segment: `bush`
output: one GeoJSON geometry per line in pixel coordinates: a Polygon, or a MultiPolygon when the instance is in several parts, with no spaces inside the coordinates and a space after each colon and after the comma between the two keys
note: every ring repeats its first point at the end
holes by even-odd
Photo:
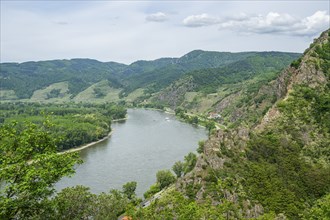
{"type": "Polygon", "coordinates": [[[205,142],[206,141],[199,141],[198,145],[197,152],[200,154],[204,152],[205,142]]]}
{"type": "Polygon", "coordinates": [[[192,170],[195,166],[197,161],[197,155],[191,152],[186,156],[184,158],[185,162],[184,163],[184,174],[186,174],[192,170]]]}
{"type": "Polygon", "coordinates": [[[160,189],[163,189],[173,183],[174,183],[175,179],[174,175],[170,172],[172,171],[166,170],[161,170],[159,171],[158,171],[156,175],[157,181],[157,182],[159,185],[160,189]]]}
{"type": "Polygon", "coordinates": [[[181,161],[177,161],[172,167],[173,172],[177,175],[177,178],[181,177],[184,170],[184,165],[181,161]]]}
{"type": "Polygon", "coordinates": [[[160,191],[161,191],[159,184],[156,183],[156,184],[150,186],[149,190],[147,190],[144,194],[144,198],[147,199],[149,198],[160,191]]]}
{"type": "Polygon", "coordinates": [[[296,60],[291,63],[290,66],[296,68],[296,69],[300,66],[302,59],[300,58],[296,60]]]}

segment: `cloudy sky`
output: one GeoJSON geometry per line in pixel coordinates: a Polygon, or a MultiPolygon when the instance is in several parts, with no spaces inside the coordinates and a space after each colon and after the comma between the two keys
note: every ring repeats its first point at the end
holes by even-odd
{"type": "Polygon", "coordinates": [[[167,1],[85,1],[17,1],[1,0],[1,37],[0,62],[17,62],[59,59],[82,58],[90,58],[102,61],[114,61],[128,64],[137,60],[150,60],[162,57],[179,57],[190,51],[197,49],[213,51],[279,51],[302,52],[306,49],[313,39],[330,26],[329,11],[329,1],[306,0],[300,1],[269,1],[167,1]]]}

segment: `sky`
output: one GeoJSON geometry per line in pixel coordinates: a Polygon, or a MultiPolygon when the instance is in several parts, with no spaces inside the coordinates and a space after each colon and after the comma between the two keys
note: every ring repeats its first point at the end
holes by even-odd
{"type": "Polygon", "coordinates": [[[268,0],[250,1],[140,1],[44,1],[40,0],[30,1],[0,0],[1,7],[0,12],[0,62],[20,62],[58,59],[89,58],[106,62],[113,61],[128,64],[138,60],[152,60],[163,57],[180,57],[193,50],[222,51],[236,52],[247,51],[277,51],[298,52],[302,53],[319,34],[330,27],[329,12],[330,8],[329,1],[306,0],[300,1],[272,1],[268,0]]]}

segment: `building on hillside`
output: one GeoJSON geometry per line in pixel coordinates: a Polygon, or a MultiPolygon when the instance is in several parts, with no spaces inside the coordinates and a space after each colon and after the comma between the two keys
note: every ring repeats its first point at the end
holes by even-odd
{"type": "Polygon", "coordinates": [[[221,119],[221,115],[215,112],[210,112],[208,118],[209,119],[213,119],[218,120],[216,119],[221,119]]]}

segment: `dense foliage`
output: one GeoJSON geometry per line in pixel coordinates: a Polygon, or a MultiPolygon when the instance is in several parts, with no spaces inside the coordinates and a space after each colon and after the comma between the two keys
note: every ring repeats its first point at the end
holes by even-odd
{"type": "MultiPolygon", "coordinates": [[[[277,73],[289,64],[290,64],[291,60],[296,58],[298,56],[295,54],[284,54],[276,52],[266,52],[262,53],[259,53],[242,60],[230,64],[224,67],[217,68],[213,69],[205,69],[192,72],[187,74],[193,76],[193,80],[197,90],[203,91],[205,93],[212,93],[216,92],[218,88],[225,84],[234,84],[240,82],[245,81],[254,77],[261,74],[266,75],[269,73],[276,73],[277,73]]],[[[273,74],[274,79],[277,75],[273,74]]]]}
{"type": "Polygon", "coordinates": [[[58,150],[63,150],[83,145],[100,139],[108,135],[111,130],[111,120],[114,119],[126,118],[126,110],[124,107],[111,104],[102,104],[98,105],[84,104],[43,104],[43,105],[35,103],[0,103],[0,119],[2,119],[2,123],[8,123],[12,121],[22,122],[27,121],[39,124],[44,120],[44,115],[50,115],[52,121],[54,125],[50,128],[52,132],[52,136],[58,138],[57,146],[58,150]]]}
{"type": "MultiPolygon", "coordinates": [[[[233,66],[237,66],[233,73],[238,81],[245,79],[256,73],[252,71],[260,71],[260,63],[264,62],[263,66],[269,71],[277,71],[285,66],[293,60],[297,58],[298,54],[290,53],[271,52],[267,53],[249,52],[239,53],[217,52],[212,52],[197,50],[189,53],[179,58],[163,58],[152,61],[138,61],[128,65],[111,62],[106,63],[88,59],[56,60],[48,61],[17,63],[4,63],[0,64],[0,77],[2,82],[0,86],[0,90],[14,92],[12,97],[3,96],[7,99],[23,99],[29,99],[36,90],[43,89],[53,84],[64,82],[68,83],[68,89],[53,88],[47,93],[45,99],[57,98],[61,99],[64,94],[68,94],[72,98],[92,85],[106,79],[111,88],[121,88],[119,96],[122,98],[128,95],[136,89],[140,88],[144,88],[147,94],[155,93],[187,74],[196,77],[195,82],[199,85],[199,89],[207,91],[214,88],[214,83],[218,82],[222,83],[234,83],[226,76],[231,74],[233,66]],[[195,70],[201,70],[201,72],[196,72],[188,73],[195,70]],[[256,65],[253,69],[248,65],[256,65]],[[211,69],[220,67],[224,67],[221,69],[211,69]],[[245,66],[250,69],[245,71],[245,66]],[[217,80],[209,84],[213,79],[217,80]],[[264,58],[267,62],[262,61],[264,58]]],[[[102,98],[106,96],[108,92],[99,88],[92,88],[96,99],[102,98]]]]}
{"type": "MultiPolygon", "coordinates": [[[[186,73],[195,70],[203,69],[208,68],[214,68],[226,65],[237,61],[242,60],[248,57],[256,54],[255,52],[239,53],[217,52],[211,52],[207,51],[195,50],[179,58],[175,58],[164,60],[162,59],[153,61],[159,65],[155,68],[146,68],[141,64],[146,64],[146,62],[142,62],[140,61],[133,64],[141,66],[139,70],[143,69],[145,71],[137,71],[137,73],[135,68],[131,70],[132,74],[127,77],[124,81],[127,86],[123,92],[127,94],[132,91],[138,88],[143,87],[147,87],[150,92],[154,92],[158,91],[178,79],[186,73]]],[[[147,62],[148,66],[152,65],[147,62]]]]}
{"type": "Polygon", "coordinates": [[[161,170],[157,172],[156,176],[157,180],[157,184],[159,184],[160,189],[164,189],[164,188],[169,186],[170,184],[174,183],[175,179],[174,175],[170,172],[172,171],[166,170],[161,170]]]}
{"type": "Polygon", "coordinates": [[[122,191],[116,190],[112,190],[108,193],[102,193],[98,195],[90,193],[88,188],[83,186],[78,186],[70,188],[66,188],[54,196],[54,185],[60,178],[74,173],[74,164],[80,161],[77,153],[67,153],[61,154],[57,153],[56,141],[51,134],[52,123],[46,118],[43,123],[37,125],[29,122],[22,124],[16,122],[9,124],[2,125],[0,128],[0,151],[1,155],[0,160],[0,219],[92,219],[115,219],[125,211],[126,207],[137,205],[141,201],[135,196],[136,182],[130,182],[125,184],[122,191]]]}
{"type": "Polygon", "coordinates": [[[127,215],[132,217],[134,219],[171,219],[219,219],[217,220],[225,219],[223,216],[224,209],[227,207],[221,205],[213,206],[209,203],[203,204],[199,204],[195,201],[188,199],[180,193],[176,191],[172,190],[165,195],[159,200],[152,204],[148,207],[143,209],[135,207],[130,207],[127,211],[127,215]]]}
{"type": "MultiPolygon", "coordinates": [[[[55,219],[53,220],[61,219],[66,220],[77,219],[81,219],[85,220],[90,219],[100,220],[107,219],[111,219],[115,220],[121,214],[125,211],[125,207],[131,202],[135,203],[131,200],[121,191],[117,190],[110,190],[110,192],[97,195],[90,192],[88,187],[80,186],[79,185],[71,188],[65,188],[52,199],[50,207],[51,208],[48,219],[55,219]]],[[[41,218],[45,218],[42,215],[41,218]]]]}
{"type": "Polygon", "coordinates": [[[48,213],[49,205],[49,197],[54,192],[53,185],[63,176],[69,175],[74,173],[73,165],[78,161],[76,154],[57,154],[55,142],[49,130],[50,122],[47,120],[38,126],[31,123],[22,124],[13,123],[1,126],[0,129],[0,183],[2,184],[0,188],[0,219],[28,219],[36,215],[48,213]]]}
{"type": "MultiPolygon", "coordinates": [[[[91,83],[95,83],[103,79],[107,79],[111,82],[112,86],[118,87],[120,85],[117,80],[113,75],[116,71],[123,69],[126,65],[110,62],[112,63],[103,63],[95,60],[87,59],[74,59],[70,60],[58,60],[48,61],[17,63],[4,63],[0,64],[1,82],[0,90],[14,90],[18,98],[30,98],[35,90],[41,89],[54,83],[68,81],[69,83],[69,90],[71,94],[75,95],[87,88],[91,83]]],[[[56,95],[54,91],[52,95],[56,95]]]]}
{"type": "Polygon", "coordinates": [[[306,204],[313,204],[314,200],[330,192],[330,165],[330,144],[329,139],[330,105],[329,92],[327,88],[325,91],[318,91],[305,86],[297,86],[291,94],[290,98],[284,101],[279,104],[283,116],[274,127],[269,128],[261,134],[253,136],[249,144],[247,155],[249,160],[245,175],[246,180],[245,184],[252,197],[260,202],[265,207],[278,213],[282,212],[292,218],[298,218],[298,214],[302,212],[306,208],[306,204]]]}

